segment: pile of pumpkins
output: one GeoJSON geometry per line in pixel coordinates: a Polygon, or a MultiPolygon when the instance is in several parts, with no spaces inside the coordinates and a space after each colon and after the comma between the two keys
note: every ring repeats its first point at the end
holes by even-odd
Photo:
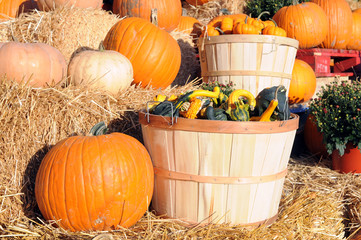
{"type": "MultiPolygon", "coordinates": [[[[116,23],[109,31],[99,49],[85,49],[73,55],[68,64],[59,50],[45,43],[22,43],[16,42],[0,43],[0,75],[4,75],[19,82],[26,82],[35,88],[65,81],[69,84],[92,84],[97,88],[103,88],[114,94],[124,91],[133,83],[144,87],[167,88],[175,78],[179,70],[181,61],[181,52],[177,42],[169,33],[178,27],[180,29],[182,18],[186,30],[199,20],[181,17],[181,0],[114,0],[113,13],[128,17],[116,23]],[[150,22],[152,9],[157,9],[158,27],[150,22]],[[144,6],[139,9],[138,4],[144,6]]],[[[40,209],[45,219],[58,221],[59,226],[72,231],[97,230],[107,230],[132,226],[143,216],[148,207],[152,197],[154,176],[152,164],[149,154],[143,145],[135,139],[122,133],[98,134],[103,132],[95,129],[92,136],[73,136],[60,141],[47,153],[40,166],[36,180],[36,198],[40,209]]],[[[361,48],[361,14],[352,12],[344,0],[312,0],[306,3],[299,3],[295,0],[293,5],[280,9],[273,18],[278,27],[272,21],[268,22],[272,30],[283,29],[287,37],[298,39],[301,49],[321,46],[328,48],[354,49],[361,48]]],[[[48,11],[55,7],[63,6],[65,1],[57,0],[2,0],[0,4],[1,17],[16,17],[21,11],[33,8],[48,11]]],[[[296,60],[292,78],[301,84],[293,90],[290,85],[291,102],[304,101],[311,95],[306,79],[316,82],[312,68],[296,60]]],[[[219,98],[219,90],[216,88],[207,94],[218,94],[213,100],[224,103],[233,121],[248,114],[239,115],[244,104],[239,98],[242,91],[237,91],[227,99],[219,98]]],[[[227,20],[233,30],[235,14],[211,20],[206,29],[221,21],[220,29],[226,34],[227,20]]],[[[174,99],[167,99],[178,111],[186,100],[190,102],[198,98],[191,98],[199,93],[190,92],[174,99]]],[[[81,1],[68,1],[78,7],[101,8],[103,0],[81,1]]],[[[240,14],[240,26],[247,28],[252,20],[256,26],[260,21],[240,14]]],[[[170,114],[161,102],[152,109],[153,113],[170,114]]],[[[249,106],[256,106],[258,101],[246,94],[249,106]]],[[[204,4],[208,0],[187,0],[191,5],[204,4]]],[[[195,119],[196,114],[188,109],[184,116],[195,119]]],[[[266,106],[265,112],[270,105],[276,106],[275,102],[266,106]]],[[[256,34],[261,33],[258,27],[256,34]]],[[[202,110],[198,107],[197,114],[202,110]]]]}

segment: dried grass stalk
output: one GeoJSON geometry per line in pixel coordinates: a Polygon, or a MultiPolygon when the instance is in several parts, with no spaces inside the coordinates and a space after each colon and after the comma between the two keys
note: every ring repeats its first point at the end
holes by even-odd
{"type": "Polygon", "coordinates": [[[84,46],[94,48],[98,48],[99,44],[105,37],[108,30],[120,19],[115,15],[100,9],[96,10],[92,9],[83,9],[72,7],[63,7],[52,11],[46,12],[35,10],[30,13],[23,14],[18,18],[3,22],[0,22],[0,42],[4,42],[11,41],[14,36],[19,42],[41,42],[46,43],[60,50],[68,62],[72,53],[77,49],[84,46]]]}

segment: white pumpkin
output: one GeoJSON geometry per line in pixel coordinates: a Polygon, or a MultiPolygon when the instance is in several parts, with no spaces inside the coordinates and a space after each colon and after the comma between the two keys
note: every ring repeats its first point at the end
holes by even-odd
{"type": "Polygon", "coordinates": [[[90,88],[101,89],[115,95],[122,91],[126,90],[131,84],[133,80],[133,68],[131,63],[127,57],[116,51],[110,50],[97,50],[87,49],[73,55],[68,66],[68,81],[74,85],[85,84],[89,85],[90,88]]]}

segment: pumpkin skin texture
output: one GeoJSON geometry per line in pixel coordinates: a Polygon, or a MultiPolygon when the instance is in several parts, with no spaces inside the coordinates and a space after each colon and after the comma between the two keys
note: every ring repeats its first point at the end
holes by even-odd
{"type": "Polygon", "coordinates": [[[299,41],[299,48],[310,48],[315,47],[322,43],[325,39],[327,34],[328,28],[328,23],[326,14],[322,8],[316,4],[309,2],[299,4],[286,6],[278,10],[274,16],[273,15],[273,20],[277,23],[278,27],[283,28],[287,33],[287,37],[295,39],[299,41]]]}
{"type": "Polygon", "coordinates": [[[48,84],[57,83],[63,80],[66,76],[67,66],[65,58],[59,50],[45,43],[30,43],[6,42],[0,49],[0,76],[6,75],[8,80],[14,80],[18,82],[26,82],[33,87],[43,87],[48,84]]]}
{"type": "Polygon", "coordinates": [[[289,104],[300,103],[305,102],[311,99],[314,94],[316,90],[316,76],[314,71],[310,65],[304,61],[299,59],[295,59],[294,68],[293,66],[292,76],[290,84],[288,96],[289,104]]]}
{"type": "Polygon", "coordinates": [[[35,188],[35,195],[40,211],[46,220],[61,220],[59,224],[62,228],[72,231],[99,230],[109,230],[118,228],[118,226],[129,227],[135,224],[145,213],[151,200],[153,192],[154,174],[151,159],[145,147],[136,139],[123,133],[112,133],[107,135],[93,136],[75,136],[64,139],[51,148],[42,161],[36,177],[35,188]]]}
{"type": "Polygon", "coordinates": [[[84,8],[101,9],[103,4],[103,0],[37,0],[37,4],[40,10],[45,11],[49,11],[53,10],[57,8],[64,7],[64,6],[69,7],[73,6],[79,8],[84,8]]]}
{"type": "Polygon", "coordinates": [[[349,40],[352,33],[352,29],[353,21],[352,12],[348,3],[344,0],[310,0],[322,7],[325,12],[327,16],[329,25],[328,32],[325,39],[321,45],[321,47],[325,48],[336,49],[346,49],[349,40]]]}
{"type": "Polygon", "coordinates": [[[70,60],[68,67],[68,78],[74,85],[87,84],[92,88],[98,89],[102,89],[114,95],[127,89],[131,84],[133,80],[133,68],[131,62],[124,56],[117,51],[107,50],[85,50],[78,53],[70,60]]]}
{"type": "Polygon", "coordinates": [[[194,6],[197,6],[202,5],[210,1],[208,0],[186,0],[186,2],[194,6]]]}
{"type": "Polygon", "coordinates": [[[352,33],[351,37],[347,45],[347,49],[352,50],[361,50],[361,10],[360,13],[356,12],[353,12],[352,14],[353,18],[353,22],[352,33]]]}
{"type": "Polygon", "coordinates": [[[154,25],[146,20],[140,18],[132,17],[117,22],[108,32],[104,40],[104,47],[108,50],[114,50],[119,52],[129,59],[133,66],[134,76],[133,84],[140,84],[140,86],[145,87],[149,85],[155,88],[166,88],[174,81],[179,70],[181,62],[181,53],[180,48],[177,42],[170,34],[154,25]]]}
{"type": "Polygon", "coordinates": [[[197,25],[201,26],[201,24],[196,18],[188,16],[181,16],[180,21],[176,29],[174,30],[177,32],[182,32],[190,35],[195,33],[196,29],[195,26],[197,25]]]}
{"type": "Polygon", "coordinates": [[[169,32],[175,29],[178,25],[180,21],[182,14],[182,6],[180,0],[113,0],[113,13],[118,14],[122,17],[126,16],[131,17],[138,17],[150,21],[151,17],[151,9],[157,9],[158,26],[163,29],[169,32]]]}
{"type": "Polygon", "coordinates": [[[29,11],[37,8],[37,3],[33,0],[1,0],[0,3],[0,22],[2,18],[3,19],[6,20],[6,19],[18,17],[21,13],[25,12],[29,12],[29,11]]]}

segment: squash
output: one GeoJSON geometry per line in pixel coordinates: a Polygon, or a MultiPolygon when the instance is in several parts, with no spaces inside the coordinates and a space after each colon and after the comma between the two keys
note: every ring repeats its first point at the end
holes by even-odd
{"type": "Polygon", "coordinates": [[[133,80],[133,68],[131,63],[127,58],[117,51],[107,50],[104,49],[101,43],[99,50],[88,50],[82,51],[74,55],[71,59],[68,66],[68,81],[75,85],[86,84],[95,89],[101,89],[106,91],[113,95],[115,95],[127,89],[131,84],[133,80]]]}
{"type": "MultiPolygon", "coordinates": [[[[311,2],[318,4],[322,8],[326,14],[328,19],[329,29],[328,27],[328,32],[324,41],[322,42],[321,47],[325,48],[336,49],[345,49],[352,34],[353,19],[352,14],[351,8],[346,0],[311,0],[311,2]]],[[[319,28],[320,26],[316,25],[315,27],[319,28]]]]}
{"type": "Polygon", "coordinates": [[[211,106],[208,106],[206,109],[206,113],[207,119],[212,120],[226,121],[228,120],[227,115],[225,109],[221,108],[215,108],[211,106]]]}
{"type": "Polygon", "coordinates": [[[278,105],[278,100],[276,99],[272,99],[270,103],[267,108],[262,114],[261,116],[254,116],[249,119],[252,121],[260,121],[262,122],[267,121],[271,121],[271,117],[274,111],[278,105]]]}
{"type": "Polygon", "coordinates": [[[134,78],[132,84],[139,85],[144,88],[148,86],[164,89],[172,83],[176,77],[180,68],[181,60],[181,53],[180,48],[177,42],[170,34],[154,25],[148,21],[137,17],[130,17],[119,21],[109,30],[104,40],[105,49],[117,51],[129,59],[133,66],[134,78]]]}
{"type": "Polygon", "coordinates": [[[228,98],[226,106],[226,112],[229,116],[231,120],[238,121],[248,121],[250,118],[249,110],[253,110],[256,104],[256,101],[253,95],[253,94],[246,90],[240,89],[233,91],[228,98]],[[247,100],[247,104],[243,104],[243,100],[239,101],[240,96],[241,97],[245,97],[247,100]]]}
{"type": "Polygon", "coordinates": [[[361,10],[360,13],[359,13],[355,11],[352,14],[353,18],[353,22],[352,33],[351,37],[346,47],[351,50],[361,50],[361,10]]]}
{"type": "Polygon", "coordinates": [[[310,48],[315,47],[321,44],[325,39],[328,32],[328,22],[327,17],[325,11],[321,7],[314,3],[310,2],[306,2],[300,3],[296,0],[293,0],[293,4],[289,6],[285,6],[278,10],[273,17],[278,26],[285,30],[287,34],[287,37],[295,39],[299,41],[299,48],[310,48]]]}
{"type": "Polygon", "coordinates": [[[301,103],[310,100],[314,94],[316,90],[316,77],[315,73],[313,69],[309,64],[304,61],[299,59],[295,59],[288,95],[289,104],[301,103]]]}
{"type": "Polygon", "coordinates": [[[182,8],[180,0],[113,0],[113,13],[118,14],[122,17],[136,17],[151,21],[151,13],[152,9],[157,9],[157,16],[158,24],[159,28],[166,30],[168,33],[175,29],[178,25],[180,21],[182,14],[182,8]]]}
{"type": "Polygon", "coordinates": [[[65,58],[59,50],[45,43],[30,43],[8,42],[3,44],[0,50],[0,76],[6,75],[8,80],[14,80],[17,82],[23,82],[28,84],[33,87],[43,87],[49,85],[56,84],[66,79],[67,67],[65,58]]]}
{"type": "MultiPolygon", "coordinates": [[[[135,224],[144,214],[148,208],[153,195],[154,175],[153,168],[150,156],[145,147],[136,139],[123,133],[116,132],[105,135],[85,136],[74,136],[66,138],[55,144],[45,156],[41,163],[36,176],[35,187],[35,197],[41,213],[46,220],[55,220],[62,228],[72,231],[106,231],[123,227],[127,228],[135,224]]],[[[92,132],[105,132],[101,129],[93,129],[92,132]]]]}
{"type": "Polygon", "coordinates": [[[287,95],[287,89],[282,85],[278,85],[280,86],[275,86],[267,88],[265,88],[260,92],[259,93],[256,98],[255,115],[257,116],[261,116],[267,109],[273,99],[277,99],[278,100],[278,104],[272,116],[272,120],[288,120],[290,117],[290,112],[287,95]]]}
{"type": "Polygon", "coordinates": [[[103,4],[103,0],[36,0],[39,9],[43,11],[49,11],[62,7],[71,7],[73,6],[79,8],[84,8],[84,9],[88,8],[97,9],[101,9],[103,4]]]}
{"type": "Polygon", "coordinates": [[[22,13],[29,12],[32,10],[37,9],[37,5],[35,1],[36,0],[1,0],[0,3],[0,22],[2,19],[6,20],[17,17],[22,13]]]}

